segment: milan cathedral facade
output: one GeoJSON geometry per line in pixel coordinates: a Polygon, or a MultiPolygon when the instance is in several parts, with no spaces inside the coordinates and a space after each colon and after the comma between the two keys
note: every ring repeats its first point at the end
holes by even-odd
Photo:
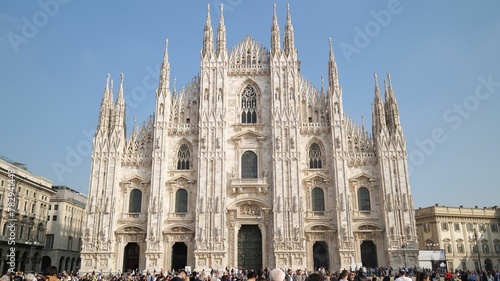
{"type": "Polygon", "coordinates": [[[380,90],[376,75],[372,115],[372,134],[348,118],[343,109],[342,94],[331,42],[329,53],[327,87],[315,87],[301,75],[290,11],[287,15],[282,43],[275,7],[271,28],[269,50],[249,35],[229,51],[226,46],[226,33],[222,9],[216,35],[213,31],[209,9],[204,30],[200,73],[179,92],[170,88],[170,68],[167,40],[156,97],[156,112],[144,123],[126,136],[124,90],[122,76],[117,99],[113,99],[113,83],[108,76],[94,140],[86,227],[84,231],[81,272],[102,271],[116,272],[139,268],[150,272],[190,266],[197,270],[236,268],[328,268],[332,270],[360,266],[373,267],[377,266],[408,267],[417,265],[418,252],[413,203],[409,183],[406,144],[400,121],[398,108],[389,76],[380,90]]]}

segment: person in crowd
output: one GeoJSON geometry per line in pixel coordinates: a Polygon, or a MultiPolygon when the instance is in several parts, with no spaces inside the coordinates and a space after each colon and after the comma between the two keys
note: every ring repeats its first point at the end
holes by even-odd
{"type": "Polygon", "coordinates": [[[45,269],[44,273],[45,279],[47,281],[59,281],[58,275],[58,271],[56,267],[54,266],[49,266],[45,269]]]}
{"type": "Polygon", "coordinates": [[[284,272],[280,269],[276,268],[276,269],[271,270],[269,274],[269,281],[284,281],[285,279],[285,272],[284,272]]]}
{"type": "Polygon", "coordinates": [[[425,272],[417,272],[416,279],[416,281],[430,281],[430,276],[425,272]]]}
{"type": "Polygon", "coordinates": [[[324,281],[324,279],[321,275],[317,273],[312,273],[314,274],[311,274],[307,277],[306,281],[324,281]]]}
{"type": "Polygon", "coordinates": [[[339,281],[348,281],[349,271],[345,270],[343,270],[339,275],[339,281]]]}
{"type": "Polygon", "coordinates": [[[399,272],[399,277],[394,280],[397,281],[412,281],[412,279],[406,276],[406,271],[403,269],[402,268],[399,272]]]}

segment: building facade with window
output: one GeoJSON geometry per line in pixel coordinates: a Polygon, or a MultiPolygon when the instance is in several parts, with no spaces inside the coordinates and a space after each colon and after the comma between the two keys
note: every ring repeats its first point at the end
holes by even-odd
{"type": "Polygon", "coordinates": [[[194,269],[255,268],[274,267],[339,269],[359,266],[374,267],[378,266],[413,267],[418,262],[418,246],[413,203],[409,183],[406,145],[393,88],[389,75],[380,90],[376,75],[373,102],[373,115],[372,134],[349,118],[343,110],[342,94],[332,44],[325,44],[325,58],[328,62],[327,87],[315,87],[301,75],[290,13],[288,9],[282,42],[276,12],[271,18],[270,50],[248,35],[230,50],[226,49],[226,32],[222,10],[215,36],[209,10],[204,30],[200,73],[180,91],[170,88],[170,66],[167,40],[156,97],[155,113],[140,126],[134,125],[130,135],[126,135],[123,74],[115,102],[112,82],[108,74],[94,141],[87,213],[88,218],[83,241],[82,272],[146,269],[150,272],[190,266],[194,269]]]}
{"type": "Polygon", "coordinates": [[[50,203],[48,213],[46,218],[47,222],[46,241],[43,253],[42,262],[42,270],[49,266],[56,266],[60,272],[64,271],[68,272],[75,272],[79,269],[81,264],[80,253],[82,245],[83,229],[86,216],[85,211],[87,196],[66,186],[53,186],[53,189],[56,193],[50,198],[50,203]]]}
{"type": "Polygon", "coordinates": [[[415,214],[419,239],[419,248],[429,250],[444,250],[445,252],[449,270],[475,270],[484,269],[492,270],[500,267],[500,210],[499,206],[480,208],[449,207],[441,206],[432,206],[416,209],[415,214]]]}
{"type": "Polygon", "coordinates": [[[0,208],[1,212],[0,223],[2,227],[2,232],[0,238],[0,271],[3,274],[9,270],[18,271],[33,271],[37,272],[41,271],[42,253],[43,246],[45,243],[45,238],[47,226],[46,217],[47,217],[50,197],[55,193],[52,190],[52,182],[40,176],[36,176],[29,172],[23,164],[18,163],[8,160],[0,159],[0,208]],[[11,260],[14,255],[13,264],[9,264],[11,260]]]}

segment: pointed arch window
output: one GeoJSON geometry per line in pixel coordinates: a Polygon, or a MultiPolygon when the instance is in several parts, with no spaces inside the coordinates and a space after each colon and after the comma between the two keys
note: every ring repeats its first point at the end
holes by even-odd
{"type": "Polygon", "coordinates": [[[177,170],[189,170],[190,166],[190,152],[189,148],[187,144],[182,144],[179,149],[177,156],[177,170]]]}
{"type": "Polygon", "coordinates": [[[321,151],[320,146],[316,143],[314,143],[310,146],[309,151],[309,167],[312,169],[321,169],[322,167],[321,151]]]}
{"type": "Polygon", "coordinates": [[[175,212],[178,213],[187,213],[188,194],[186,190],[184,189],[179,189],[178,191],[177,189],[175,200],[176,198],[175,207],[175,212]]]}
{"type": "Polygon", "coordinates": [[[312,191],[312,210],[315,212],[320,212],[325,211],[324,197],[324,193],[322,189],[318,187],[315,187],[312,191]]]}
{"type": "Polygon", "coordinates": [[[142,192],[138,189],[133,189],[130,194],[129,203],[129,213],[141,213],[142,197],[142,192]]]}
{"type": "Polygon", "coordinates": [[[247,85],[243,91],[241,98],[242,103],[241,106],[242,110],[241,115],[241,122],[244,123],[257,123],[257,103],[256,94],[255,90],[251,87],[247,85]]]}
{"type": "Polygon", "coordinates": [[[358,201],[358,207],[359,211],[370,211],[371,209],[370,198],[370,194],[368,189],[364,187],[360,187],[362,188],[359,188],[357,193],[358,201]]]}
{"type": "Polygon", "coordinates": [[[243,153],[241,160],[241,177],[244,179],[253,179],[257,178],[258,172],[257,154],[255,152],[251,151],[247,151],[243,153]]]}

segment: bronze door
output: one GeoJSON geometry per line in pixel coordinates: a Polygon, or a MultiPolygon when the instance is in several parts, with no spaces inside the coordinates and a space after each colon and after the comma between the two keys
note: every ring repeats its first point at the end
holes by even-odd
{"type": "Polygon", "coordinates": [[[257,271],[262,268],[262,235],[260,230],[257,225],[242,225],[239,231],[238,236],[238,267],[245,269],[253,269],[257,271]]]}

